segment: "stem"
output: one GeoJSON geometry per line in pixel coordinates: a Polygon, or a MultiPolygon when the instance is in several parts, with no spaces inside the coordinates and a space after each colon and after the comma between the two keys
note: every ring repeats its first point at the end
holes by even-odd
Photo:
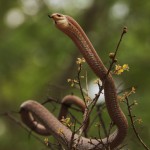
{"type": "Polygon", "coordinates": [[[143,141],[140,136],[136,129],[134,122],[132,113],[131,112],[131,104],[130,106],[128,97],[124,98],[126,99],[127,106],[128,108],[129,116],[133,130],[136,136],[139,141],[143,146],[146,150],[150,150],[143,141]]]}
{"type": "Polygon", "coordinates": [[[115,50],[114,55],[111,62],[110,66],[108,70],[107,75],[109,74],[113,66],[113,65],[116,61],[116,56],[120,45],[124,35],[127,31],[127,27],[124,27],[119,40],[117,46],[115,50]]]}
{"type": "Polygon", "coordinates": [[[102,115],[102,109],[100,104],[98,107],[97,105],[97,113],[101,124],[105,135],[107,138],[108,135],[104,121],[102,115]]]}

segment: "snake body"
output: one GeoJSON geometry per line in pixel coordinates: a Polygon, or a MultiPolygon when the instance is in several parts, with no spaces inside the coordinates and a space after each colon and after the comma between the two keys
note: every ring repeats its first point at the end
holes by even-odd
{"type": "MultiPolygon", "coordinates": [[[[70,37],[75,44],[78,48],[88,64],[93,71],[101,80],[103,85],[105,97],[106,105],[109,115],[114,124],[118,127],[117,128],[110,136],[98,141],[94,139],[90,139],[82,137],[78,144],[77,150],[78,149],[83,149],[81,150],[92,149],[105,149],[106,145],[109,145],[110,149],[113,149],[120,145],[124,139],[127,133],[128,128],[128,124],[127,120],[118,103],[117,98],[116,90],[113,79],[110,73],[108,75],[108,71],[107,69],[104,65],[102,61],[99,57],[90,41],[80,26],[74,19],[69,16],[68,16],[61,14],[55,13],[50,16],[55,22],[56,27],[70,37]]],[[[64,145],[71,142],[72,133],[68,128],[63,125],[49,112],[41,105],[36,102],[30,101],[26,102],[21,105],[21,112],[25,112],[22,118],[28,114],[28,112],[34,113],[34,115],[36,115],[40,121],[46,128],[54,136],[64,145]],[[63,131],[63,136],[59,134],[58,133],[58,128],[62,129],[63,131]],[[54,128],[54,124],[56,125],[54,128]],[[64,138],[65,135],[65,140],[64,138]]],[[[78,139],[78,134],[74,134],[74,139],[78,139]]],[[[24,122],[29,126],[26,120],[24,122]]],[[[74,140],[75,144],[76,140],[74,140]]]]}
{"type": "MultiPolygon", "coordinates": [[[[34,113],[35,112],[31,113],[28,113],[30,112],[25,109],[22,109],[26,106],[29,105],[33,105],[38,102],[34,102],[33,100],[29,100],[27,101],[21,105],[21,112],[20,110],[22,120],[30,129],[41,135],[47,136],[51,135],[51,134],[44,125],[40,123],[35,119],[33,115],[34,113]]],[[[83,114],[86,108],[86,106],[84,102],[79,97],[72,95],[68,95],[64,97],[61,102],[61,106],[60,111],[58,116],[58,120],[61,120],[62,118],[66,118],[68,113],[68,110],[71,105],[76,105],[80,110],[81,108],[81,112],[83,112],[83,114]]],[[[84,131],[85,136],[86,135],[86,131],[89,124],[89,119],[88,119],[87,123],[83,131],[84,131]]],[[[36,104],[39,105],[41,106],[41,104],[36,104]]],[[[33,109],[34,111],[34,108],[33,109]]],[[[36,114],[35,115],[36,117],[36,114]]],[[[38,116],[37,117],[38,119],[38,116]]]]}

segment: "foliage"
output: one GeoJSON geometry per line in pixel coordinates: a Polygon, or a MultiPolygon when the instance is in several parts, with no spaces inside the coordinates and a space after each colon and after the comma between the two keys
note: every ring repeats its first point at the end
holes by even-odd
{"type": "MultiPolygon", "coordinates": [[[[108,67],[108,53],[112,52],[115,46],[120,30],[124,25],[128,26],[129,33],[122,43],[118,56],[121,64],[125,63],[129,64],[130,68],[128,75],[125,72],[120,78],[126,82],[125,88],[135,86],[137,90],[136,95],[130,96],[134,99],[137,99],[139,105],[134,111],[137,116],[142,118],[143,123],[139,126],[137,125],[138,129],[142,135],[144,141],[148,143],[150,138],[149,123],[150,118],[149,113],[149,84],[150,80],[149,51],[149,26],[150,22],[149,17],[149,13],[150,2],[145,0],[143,1],[111,1],[94,1],[90,0],[85,3],[81,4],[75,1],[69,2],[65,0],[58,5],[54,5],[52,0],[48,3],[45,1],[32,0],[32,4],[28,5],[22,0],[5,2],[7,1],[1,0],[0,3],[0,15],[1,19],[0,32],[1,32],[0,39],[1,40],[0,47],[0,105],[1,113],[10,110],[18,110],[20,104],[27,99],[39,98],[39,101],[44,101],[48,96],[52,96],[60,100],[67,93],[71,93],[68,90],[66,81],[74,72],[74,60],[78,55],[72,42],[60,32],[54,29],[52,22],[46,15],[53,12],[62,12],[75,17],[82,25],[95,47],[95,48],[108,67]],[[13,25],[11,24],[18,21],[20,16],[14,17],[9,15],[14,11],[19,11],[23,17],[23,21],[18,25],[13,25]],[[118,13],[122,15],[123,9],[127,10],[125,14],[119,17],[118,13]],[[117,9],[120,5],[121,10],[117,9]],[[117,14],[115,15],[116,10],[118,10],[117,14]],[[10,17],[12,18],[10,23],[10,17]]],[[[15,149],[35,149],[40,147],[43,148],[41,144],[32,138],[28,138],[28,136],[25,132],[12,122],[0,117],[0,143],[1,149],[9,150],[13,147],[15,149]],[[27,144],[27,140],[29,140],[29,144],[27,144]]],[[[129,140],[134,138],[133,132],[129,132],[128,141],[131,141],[128,144],[131,149],[139,149],[138,141],[129,140]]],[[[87,66],[89,80],[95,77],[87,66]]]]}

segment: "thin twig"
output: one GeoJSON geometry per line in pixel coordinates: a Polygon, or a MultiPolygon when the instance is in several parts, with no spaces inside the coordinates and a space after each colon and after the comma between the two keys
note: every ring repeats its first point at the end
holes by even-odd
{"type": "Polygon", "coordinates": [[[108,140],[109,142],[109,136],[111,133],[112,128],[114,124],[115,123],[111,122],[109,127],[107,139],[107,148],[111,148],[110,147],[108,140]]]}
{"type": "Polygon", "coordinates": [[[80,74],[82,69],[82,64],[79,64],[78,70],[78,74],[77,77],[79,84],[78,82],[80,90],[80,91],[84,102],[87,108],[87,104],[86,101],[82,87],[80,78],[80,74]]]}
{"type": "Polygon", "coordinates": [[[76,121],[74,118],[74,124],[73,128],[74,126],[71,138],[70,144],[69,148],[71,149],[74,145],[74,136],[76,132],[75,133],[76,121]]]}
{"type": "Polygon", "coordinates": [[[127,27],[124,27],[121,35],[118,43],[113,56],[112,59],[112,60],[109,67],[107,74],[107,77],[112,69],[113,65],[116,61],[117,61],[116,56],[120,45],[122,40],[125,33],[127,33],[127,27]]]}
{"type": "Polygon", "coordinates": [[[128,110],[129,114],[129,116],[133,130],[136,136],[139,141],[143,146],[146,150],[150,150],[150,147],[149,149],[145,143],[144,143],[136,129],[134,122],[133,117],[131,110],[132,105],[129,104],[129,100],[128,97],[125,97],[128,110]]]}
{"type": "Polygon", "coordinates": [[[13,112],[7,112],[0,114],[1,115],[6,116],[11,120],[14,122],[28,133],[30,137],[31,135],[33,137],[40,142],[46,147],[53,149],[52,146],[56,146],[54,147],[59,146],[57,144],[53,144],[49,142],[48,141],[48,145],[45,145],[47,144],[43,141],[45,140],[43,140],[34,134],[33,135],[31,130],[30,130],[25,126],[11,114],[13,112]]]}
{"type": "MultiPolygon", "coordinates": [[[[49,103],[53,102],[58,104],[61,105],[61,101],[60,103],[59,100],[56,99],[51,97],[48,97],[47,100],[41,103],[42,105],[46,105],[44,104],[51,102],[49,103]]],[[[78,112],[82,112],[82,110],[72,106],[70,106],[68,107],[78,112]]]]}
{"type": "Polygon", "coordinates": [[[25,130],[25,131],[31,135],[36,139],[46,146],[43,140],[42,140],[37,136],[33,134],[31,134],[31,130],[30,130],[24,126],[21,122],[14,117],[8,112],[4,112],[6,113],[3,113],[3,115],[8,117],[8,118],[14,122],[19,126],[25,130]]]}
{"type": "Polygon", "coordinates": [[[99,106],[98,104],[97,109],[97,113],[102,127],[105,135],[107,138],[108,135],[104,121],[102,115],[102,111],[103,111],[100,104],[99,106]]]}

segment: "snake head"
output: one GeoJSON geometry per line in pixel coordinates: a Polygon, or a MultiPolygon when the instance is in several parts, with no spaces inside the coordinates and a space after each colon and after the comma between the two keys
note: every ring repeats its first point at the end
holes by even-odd
{"type": "Polygon", "coordinates": [[[55,23],[55,25],[59,28],[66,28],[67,27],[69,23],[66,16],[62,14],[57,13],[53,13],[50,17],[50,14],[49,17],[53,19],[55,23]]]}

